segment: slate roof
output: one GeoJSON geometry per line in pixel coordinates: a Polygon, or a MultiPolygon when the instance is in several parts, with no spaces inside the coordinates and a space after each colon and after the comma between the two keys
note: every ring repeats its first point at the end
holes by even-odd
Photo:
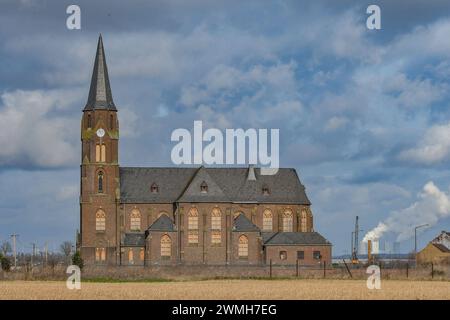
{"type": "Polygon", "coordinates": [[[275,232],[277,233],[269,232],[263,232],[262,235],[264,245],[331,245],[331,243],[323,237],[323,236],[316,232],[275,232]]]}
{"type": "Polygon", "coordinates": [[[148,228],[148,231],[166,231],[170,232],[171,231],[175,231],[175,226],[173,222],[167,215],[163,214],[148,228]]]}
{"type": "Polygon", "coordinates": [[[450,249],[445,246],[446,245],[433,243],[434,246],[442,252],[446,253],[450,253],[450,249]]]}
{"type": "Polygon", "coordinates": [[[205,167],[195,168],[181,168],[177,167],[169,168],[146,168],[120,167],[120,191],[122,203],[163,203],[186,202],[229,202],[240,203],[244,202],[257,203],[276,203],[309,205],[310,202],[306,195],[304,187],[301,183],[295,169],[281,167],[276,175],[260,175],[260,169],[254,168],[256,180],[247,180],[249,168],[209,168],[205,167]],[[204,180],[208,186],[208,193],[200,193],[200,185],[204,180]],[[152,193],[149,188],[153,183],[158,184],[159,193],[152,193]],[[269,189],[269,195],[262,194],[263,185],[269,189]]]}
{"type": "Polygon", "coordinates": [[[257,226],[252,223],[244,214],[239,214],[234,220],[233,225],[233,229],[231,230],[238,232],[255,232],[253,231],[259,232],[260,230],[257,226]]]}
{"type": "Polygon", "coordinates": [[[120,167],[120,194],[122,203],[174,203],[182,193],[195,173],[199,169],[193,168],[156,168],[120,167]],[[159,189],[158,193],[152,193],[150,188],[153,183],[157,184],[159,189]]]}
{"type": "Polygon", "coordinates": [[[84,111],[103,109],[117,111],[116,107],[113,101],[111,89],[109,79],[107,67],[105,54],[103,45],[102,36],[100,35],[99,37],[91,81],[88,99],[84,111]]]}
{"type": "Polygon", "coordinates": [[[144,246],[145,244],[145,234],[143,233],[125,233],[122,244],[124,246],[144,246]]]}

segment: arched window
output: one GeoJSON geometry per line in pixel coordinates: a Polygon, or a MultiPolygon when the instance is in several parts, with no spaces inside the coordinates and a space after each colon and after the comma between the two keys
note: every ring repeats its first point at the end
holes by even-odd
{"type": "Polygon", "coordinates": [[[211,229],[216,230],[221,230],[221,212],[219,208],[215,208],[212,210],[211,217],[211,229]]]}
{"type": "Polygon", "coordinates": [[[307,232],[307,214],[306,210],[302,210],[301,213],[301,232],[307,232]]]}
{"type": "Polygon", "coordinates": [[[270,193],[268,186],[264,185],[262,188],[262,194],[265,195],[269,195],[270,193]]]}
{"type": "Polygon", "coordinates": [[[163,235],[161,238],[160,242],[161,254],[161,258],[164,259],[169,259],[171,256],[171,238],[167,235],[163,235]]]}
{"type": "Polygon", "coordinates": [[[215,208],[212,210],[211,217],[211,230],[212,228],[211,235],[211,243],[214,244],[220,244],[222,239],[221,228],[221,221],[222,223],[221,216],[221,212],[219,208],[215,208]]]}
{"type": "Polygon", "coordinates": [[[263,231],[272,231],[273,229],[273,216],[271,210],[267,209],[265,209],[263,213],[263,231]]]}
{"type": "Polygon", "coordinates": [[[248,258],[248,240],[247,236],[243,235],[242,234],[239,238],[238,249],[238,254],[239,258],[245,259],[248,258]]]}
{"type": "Polygon", "coordinates": [[[283,231],[286,232],[292,232],[293,230],[293,215],[291,210],[289,209],[288,209],[284,211],[283,216],[283,231]]]}
{"type": "Polygon", "coordinates": [[[159,188],[157,184],[155,183],[153,183],[150,188],[151,193],[157,193],[159,192],[159,188]]]}
{"type": "Polygon", "coordinates": [[[96,213],[96,231],[105,231],[106,227],[106,216],[105,212],[101,209],[99,209],[96,213]]]}
{"type": "Polygon", "coordinates": [[[201,193],[207,193],[208,191],[208,186],[205,181],[203,181],[200,186],[200,189],[201,193]]]}
{"type": "Polygon", "coordinates": [[[128,252],[128,260],[129,264],[134,264],[134,255],[133,250],[131,247],[128,252]]]}
{"type": "Polygon", "coordinates": [[[140,231],[141,229],[141,215],[138,209],[134,209],[131,211],[130,220],[130,230],[133,231],[140,231]]]}
{"type": "Polygon", "coordinates": [[[199,239],[198,234],[198,210],[195,208],[191,208],[188,214],[188,243],[193,244],[197,244],[199,239]]]}
{"type": "Polygon", "coordinates": [[[91,128],[92,127],[92,123],[91,116],[89,113],[87,116],[87,128],[91,128]]]}
{"type": "Polygon", "coordinates": [[[141,248],[140,250],[139,257],[140,255],[140,260],[143,261],[144,261],[145,257],[145,252],[144,248],[141,248]]]}
{"type": "Polygon", "coordinates": [[[98,193],[103,193],[103,180],[104,176],[103,172],[99,172],[98,175],[98,193]]]}
{"type": "Polygon", "coordinates": [[[96,144],[96,162],[106,162],[106,148],[105,144],[101,143],[103,144],[96,144]]]}

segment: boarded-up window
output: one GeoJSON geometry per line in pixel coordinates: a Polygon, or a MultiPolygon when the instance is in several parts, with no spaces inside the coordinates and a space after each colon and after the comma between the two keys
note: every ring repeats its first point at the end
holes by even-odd
{"type": "Polygon", "coordinates": [[[96,144],[96,162],[105,162],[106,160],[106,148],[105,144],[96,144]]]}
{"type": "Polygon", "coordinates": [[[96,213],[96,231],[105,231],[106,227],[106,215],[104,211],[100,209],[96,213]]]}
{"type": "Polygon", "coordinates": [[[138,209],[133,209],[130,216],[130,230],[133,231],[140,231],[141,227],[141,215],[138,209]]]}
{"type": "Polygon", "coordinates": [[[221,231],[213,230],[211,233],[211,243],[214,244],[220,244],[221,242],[221,231]]]}
{"type": "Polygon", "coordinates": [[[288,209],[283,213],[283,231],[286,232],[292,232],[293,230],[293,216],[292,211],[288,209]]]}
{"type": "Polygon", "coordinates": [[[271,210],[267,209],[263,211],[263,230],[266,231],[272,231],[273,229],[273,216],[271,210]]]}
{"type": "Polygon", "coordinates": [[[247,236],[243,235],[242,234],[239,238],[238,249],[238,254],[239,258],[247,258],[248,256],[248,240],[247,236]]]}
{"type": "Polygon", "coordinates": [[[106,249],[104,248],[96,248],[95,251],[95,261],[98,262],[102,262],[106,261],[106,249]]]}
{"type": "Polygon", "coordinates": [[[160,244],[161,250],[161,258],[166,258],[166,259],[171,257],[171,238],[167,235],[163,235],[161,238],[160,244]]]}
{"type": "Polygon", "coordinates": [[[215,208],[212,210],[211,219],[211,229],[214,230],[221,230],[221,212],[219,208],[215,208]]]}

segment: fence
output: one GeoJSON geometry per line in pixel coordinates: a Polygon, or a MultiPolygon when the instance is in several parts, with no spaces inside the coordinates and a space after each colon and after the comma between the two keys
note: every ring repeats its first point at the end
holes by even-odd
{"type": "MultiPolygon", "coordinates": [[[[260,266],[223,266],[201,265],[155,266],[148,267],[136,266],[86,266],[82,271],[82,279],[125,280],[135,281],[146,280],[194,280],[217,279],[274,279],[287,278],[310,279],[367,279],[366,266],[362,265],[340,264],[311,266],[305,267],[298,265],[278,265],[273,262],[268,265],[260,266]]],[[[450,280],[450,265],[430,265],[413,267],[409,264],[389,264],[381,262],[380,266],[382,279],[405,280],[450,280]]],[[[54,267],[37,267],[7,272],[0,272],[0,280],[62,280],[67,279],[66,266],[58,266],[54,267]]]]}

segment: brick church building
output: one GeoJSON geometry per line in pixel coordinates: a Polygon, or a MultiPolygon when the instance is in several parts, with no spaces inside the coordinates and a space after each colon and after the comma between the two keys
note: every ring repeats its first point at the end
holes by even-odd
{"type": "Polygon", "coordinates": [[[88,99],[81,119],[81,139],[82,147],[80,213],[80,232],[77,245],[86,264],[115,265],[139,265],[143,266],[189,264],[226,265],[262,265],[270,263],[292,265],[297,263],[307,266],[316,266],[320,263],[331,263],[331,243],[314,230],[312,214],[309,201],[295,169],[281,168],[276,175],[260,175],[259,169],[251,166],[246,168],[172,167],[120,167],[119,162],[119,125],[118,112],[112,96],[102,39],[100,35],[97,49],[88,99]]]}

